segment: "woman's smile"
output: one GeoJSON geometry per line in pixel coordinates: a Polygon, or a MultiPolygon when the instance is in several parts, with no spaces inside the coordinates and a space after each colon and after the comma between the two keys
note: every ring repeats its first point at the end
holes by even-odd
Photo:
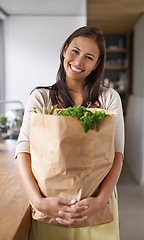
{"type": "Polygon", "coordinates": [[[70,64],[70,68],[75,72],[80,73],[84,71],[85,70],[79,69],[70,64]]]}
{"type": "Polygon", "coordinates": [[[83,85],[85,81],[87,76],[91,73],[91,71],[95,70],[97,66],[97,61],[99,57],[99,48],[95,41],[91,38],[83,37],[77,37],[72,40],[72,41],[65,49],[63,54],[64,58],[64,67],[66,75],[66,81],[68,85],[74,84],[73,83],[73,81],[77,81],[77,84],[79,84],[83,85]]]}

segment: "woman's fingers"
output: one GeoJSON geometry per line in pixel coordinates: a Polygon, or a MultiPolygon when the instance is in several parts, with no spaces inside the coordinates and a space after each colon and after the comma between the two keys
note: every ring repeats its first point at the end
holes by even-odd
{"type": "Polygon", "coordinates": [[[78,201],[74,199],[71,200],[60,198],[59,199],[59,204],[63,205],[70,206],[76,203],[78,201]]]}
{"type": "Polygon", "coordinates": [[[81,213],[89,207],[85,205],[81,206],[80,206],[73,205],[69,207],[67,206],[62,206],[61,210],[64,212],[74,213],[79,214],[77,213],[81,213]]]}
{"type": "Polygon", "coordinates": [[[76,206],[80,206],[78,207],[83,206],[88,206],[89,202],[89,198],[84,198],[86,199],[83,199],[76,203],[76,206]]]}
{"type": "Polygon", "coordinates": [[[56,219],[57,222],[61,224],[71,226],[75,226],[80,224],[87,219],[87,216],[83,216],[82,218],[70,219],[65,219],[58,217],[56,219]]]}
{"type": "Polygon", "coordinates": [[[84,214],[80,213],[79,213],[65,212],[60,210],[58,213],[58,216],[65,219],[69,219],[80,218],[84,216],[84,214]]]}
{"type": "Polygon", "coordinates": [[[68,219],[68,218],[72,219],[73,218],[80,218],[84,216],[84,210],[85,210],[89,207],[85,205],[82,205],[80,206],[76,205],[77,201],[75,200],[59,199],[59,203],[61,206],[60,211],[58,212],[60,217],[68,219]]]}

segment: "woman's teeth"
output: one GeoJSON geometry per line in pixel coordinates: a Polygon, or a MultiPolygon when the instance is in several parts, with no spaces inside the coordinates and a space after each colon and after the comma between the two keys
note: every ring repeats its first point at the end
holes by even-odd
{"type": "Polygon", "coordinates": [[[72,70],[76,71],[77,72],[82,72],[83,70],[78,69],[71,65],[72,70]]]}

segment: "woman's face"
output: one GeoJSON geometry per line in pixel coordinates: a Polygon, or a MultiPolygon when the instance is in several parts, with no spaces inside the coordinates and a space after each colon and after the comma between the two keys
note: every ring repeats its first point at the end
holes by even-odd
{"type": "Polygon", "coordinates": [[[69,45],[69,46],[65,48],[63,56],[64,56],[64,67],[66,74],[66,80],[68,84],[71,83],[73,82],[71,81],[78,81],[82,84],[85,82],[86,78],[91,72],[93,70],[95,70],[98,64],[97,62],[100,54],[98,46],[94,40],[95,39],[84,37],[77,37],[72,40],[72,41],[69,45]]]}

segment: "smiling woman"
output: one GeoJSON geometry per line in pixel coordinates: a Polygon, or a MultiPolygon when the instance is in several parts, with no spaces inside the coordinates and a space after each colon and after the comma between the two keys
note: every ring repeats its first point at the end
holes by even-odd
{"type": "MultiPolygon", "coordinates": [[[[103,75],[105,58],[105,42],[101,32],[98,28],[86,26],[78,29],[70,35],[63,45],[60,56],[60,66],[57,75],[57,80],[55,84],[49,87],[39,87],[31,93],[25,112],[23,123],[17,144],[16,153],[16,165],[18,174],[27,195],[32,205],[34,212],[38,210],[39,214],[55,220],[55,227],[45,222],[40,222],[40,219],[32,220],[32,225],[29,240],[45,240],[49,239],[58,240],[77,240],[81,239],[86,240],[119,240],[118,210],[115,186],[117,182],[121,171],[122,163],[122,157],[124,145],[124,131],[123,114],[119,94],[112,89],[101,88],[101,83],[103,75]],[[97,107],[117,113],[116,128],[114,135],[113,141],[108,138],[108,141],[114,150],[111,158],[113,162],[112,166],[107,175],[103,178],[99,185],[97,194],[88,195],[80,200],[70,197],[66,198],[45,194],[40,187],[38,179],[34,177],[34,172],[32,166],[32,150],[30,142],[30,110],[34,108],[40,109],[44,106],[49,109],[53,105],[57,105],[58,108],[67,108],[71,106],[76,106],[80,105],[93,108],[97,107]],[[114,214],[110,222],[88,225],[86,220],[90,219],[98,213],[106,207],[110,203],[110,199],[113,199],[114,214]],[[82,227],[84,222],[87,227],[82,227]]],[[[75,138],[75,134],[69,138],[75,142],[76,146],[72,148],[70,139],[68,142],[68,149],[66,146],[66,151],[72,150],[74,160],[76,160],[75,150],[77,147],[77,141],[79,140],[81,149],[84,153],[84,146],[79,139],[75,138]]],[[[77,173],[73,170],[77,169],[81,157],[80,155],[70,173],[73,177],[73,181],[77,183],[76,179],[77,173]]],[[[96,139],[100,142],[100,138],[93,138],[89,144],[97,148],[96,139]]],[[[86,169],[82,169],[80,176],[87,175],[86,169]]],[[[48,158],[46,162],[49,169],[49,161],[53,157],[48,154],[48,158]]],[[[38,171],[43,179],[43,171],[47,171],[47,168],[38,171]]],[[[64,164],[69,164],[69,157],[67,157],[64,164]]],[[[60,183],[57,177],[55,184],[59,186],[60,183]]],[[[62,187],[60,196],[63,196],[64,191],[62,187]]],[[[100,145],[103,150],[104,146],[101,140],[100,145]]],[[[63,184],[63,174],[67,176],[66,172],[61,174],[63,184]]],[[[92,161],[88,158],[89,165],[92,165],[92,161]]],[[[40,141],[47,142],[41,136],[40,141]]],[[[58,130],[63,134],[63,128],[58,130]]],[[[100,162],[100,156],[95,159],[100,162]]],[[[54,158],[51,165],[56,162],[54,158]]],[[[50,143],[55,149],[55,144],[50,143]]],[[[54,169],[60,168],[57,165],[54,169]]],[[[59,137],[54,138],[59,141],[59,137]]],[[[37,145],[41,153],[41,148],[37,145]]],[[[85,159],[86,154],[81,160],[85,159]]],[[[84,185],[85,188],[85,181],[82,181],[84,185]]],[[[50,136],[48,131],[46,135],[50,136]]],[[[61,144],[59,144],[61,153],[61,144]]],[[[94,180],[93,185],[96,186],[94,180]]],[[[107,160],[106,155],[104,160],[107,160]]],[[[93,156],[93,151],[89,151],[91,152],[93,156]]],[[[102,170],[105,171],[104,166],[102,170]]]]}

